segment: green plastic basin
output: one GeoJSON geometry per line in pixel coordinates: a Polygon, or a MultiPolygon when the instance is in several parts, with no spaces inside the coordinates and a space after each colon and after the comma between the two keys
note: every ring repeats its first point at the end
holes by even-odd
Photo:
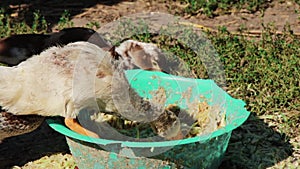
{"type": "Polygon", "coordinates": [[[167,104],[177,103],[181,108],[187,108],[186,101],[188,100],[182,99],[182,94],[188,90],[192,90],[191,100],[199,98],[199,96],[203,96],[208,99],[210,105],[220,105],[226,113],[226,126],[211,133],[191,138],[179,140],[155,142],[136,142],[112,140],[92,138],[74,132],[70,130],[60,121],[56,119],[47,119],[48,124],[55,130],[66,136],[69,147],[80,169],[101,168],[193,168],[218,168],[221,162],[228,145],[232,130],[240,126],[248,117],[250,113],[244,108],[245,104],[242,100],[234,99],[223,90],[216,85],[213,80],[191,79],[166,74],[161,72],[157,72],[140,70],[128,70],[125,75],[131,85],[142,97],[151,98],[150,92],[162,87],[167,91],[167,104]]]}

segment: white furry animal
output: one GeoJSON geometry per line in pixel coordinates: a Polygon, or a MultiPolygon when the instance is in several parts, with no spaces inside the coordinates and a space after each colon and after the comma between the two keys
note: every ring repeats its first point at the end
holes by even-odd
{"type": "MultiPolygon", "coordinates": [[[[75,42],[67,45],[61,48],[57,47],[53,47],[43,52],[39,55],[34,56],[15,67],[0,67],[0,105],[14,115],[24,115],[59,116],[65,117],[68,119],[75,119],[81,110],[86,108],[93,107],[96,102],[101,112],[114,112],[132,120],[143,122],[150,122],[154,126],[163,126],[164,121],[169,127],[174,127],[179,130],[179,125],[178,118],[168,110],[164,110],[161,105],[154,105],[143,99],[131,88],[124,75],[122,64],[117,61],[112,61],[110,53],[104,51],[96,45],[86,42],[75,42]],[[115,103],[113,97],[122,99],[128,95],[130,97],[122,102],[115,103]],[[170,122],[170,115],[172,117],[170,122]],[[166,118],[167,120],[161,119],[166,118]]],[[[177,136],[180,131],[173,132],[169,134],[169,128],[162,130],[158,130],[160,135],[167,138],[172,138],[177,136]]],[[[91,131],[90,135],[95,136],[91,131]]]]}

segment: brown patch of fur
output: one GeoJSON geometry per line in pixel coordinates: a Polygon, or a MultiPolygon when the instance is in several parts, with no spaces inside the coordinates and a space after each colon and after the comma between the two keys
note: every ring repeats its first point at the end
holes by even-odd
{"type": "Polygon", "coordinates": [[[96,77],[100,78],[104,78],[106,75],[104,72],[100,71],[98,71],[96,75],[96,77]]]}

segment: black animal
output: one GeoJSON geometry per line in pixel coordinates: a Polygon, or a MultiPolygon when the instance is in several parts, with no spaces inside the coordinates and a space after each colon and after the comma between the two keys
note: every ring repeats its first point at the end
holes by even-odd
{"type": "Polygon", "coordinates": [[[91,29],[79,27],[74,27],[72,28],[65,28],[60,31],[49,34],[27,34],[13,35],[4,39],[0,40],[0,62],[8,65],[9,66],[13,66],[17,65],[21,62],[31,57],[31,56],[39,54],[46,49],[53,46],[63,46],[69,43],[80,41],[87,41],[97,45],[102,48],[109,50],[112,46],[107,42],[95,31],[91,29]]]}

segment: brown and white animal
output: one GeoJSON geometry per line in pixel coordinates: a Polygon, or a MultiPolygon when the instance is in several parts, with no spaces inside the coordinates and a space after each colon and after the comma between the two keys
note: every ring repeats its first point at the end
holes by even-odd
{"type": "MultiPolygon", "coordinates": [[[[74,28],[67,28],[57,32],[45,35],[43,34],[23,34],[11,36],[0,41],[0,61],[11,66],[17,65],[21,62],[35,55],[40,53],[50,47],[55,46],[63,46],[69,43],[79,41],[87,41],[97,45],[102,49],[110,51],[114,59],[124,61],[124,69],[141,68],[147,70],[161,70],[160,66],[165,64],[165,59],[159,48],[152,44],[139,42],[138,41],[128,40],[124,42],[118,47],[113,47],[101,37],[98,33],[91,29],[76,27],[74,28]]],[[[29,132],[37,128],[42,122],[44,120],[44,116],[35,116],[27,115],[17,116],[3,110],[1,110],[0,119],[0,140],[4,138],[29,132]]],[[[66,121],[68,125],[80,130],[82,130],[75,120],[66,121]]]]}
{"type": "MultiPolygon", "coordinates": [[[[128,68],[142,68],[147,69],[150,67],[144,67],[143,65],[139,64],[144,57],[144,54],[140,57],[139,53],[135,52],[136,53],[129,52],[129,54],[124,55],[124,52],[133,50],[136,51],[140,50],[142,46],[142,48],[146,50],[148,49],[143,47],[148,44],[132,41],[131,40],[132,45],[128,45],[128,42],[124,42],[124,44],[121,44],[120,48],[117,48],[120,54],[115,51],[116,47],[113,47],[101,37],[98,33],[91,29],[78,27],[72,28],[66,28],[60,31],[49,34],[27,34],[13,35],[0,41],[0,62],[1,62],[10,66],[15,66],[29,58],[35,55],[39,54],[50,47],[55,46],[59,46],[61,47],[69,43],[79,41],[87,41],[96,45],[105,50],[110,50],[114,58],[119,57],[117,58],[126,61],[128,68]],[[135,64],[136,60],[138,61],[137,64],[135,64]],[[137,42],[140,45],[136,45],[137,42]]],[[[4,138],[22,134],[33,131],[35,129],[43,122],[44,118],[43,116],[31,115],[27,115],[17,116],[3,110],[1,108],[0,117],[0,140],[4,139],[4,138]]],[[[80,129],[80,126],[74,120],[70,120],[66,122],[74,128],[80,129]]],[[[149,56],[145,57],[145,62],[148,63],[149,61],[149,56]]],[[[157,65],[156,67],[152,69],[157,69],[157,65]]],[[[141,54],[144,52],[140,52],[141,54]]],[[[157,55],[156,53],[155,59],[157,55]]]]}
{"type": "MultiPolygon", "coordinates": [[[[79,27],[75,27],[71,28],[66,28],[60,31],[49,34],[27,34],[13,35],[4,39],[0,40],[0,62],[8,65],[9,66],[15,66],[29,58],[35,55],[39,54],[50,47],[55,46],[63,46],[69,43],[80,41],[88,41],[99,46],[100,47],[107,50],[111,48],[111,45],[102,38],[98,33],[91,29],[79,27]]],[[[5,138],[22,134],[30,132],[36,129],[44,120],[44,116],[31,115],[27,115],[17,116],[10,113],[0,108],[0,141],[5,138]]]]}
{"type": "MultiPolygon", "coordinates": [[[[154,104],[141,98],[130,86],[124,75],[124,62],[112,60],[112,55],[93,44],[86,42],[75,42],[62,47],[52,47],[43,52],[39,55],[34,56],[18,65],[13,67],[0,66],[0,105],[6,110],[15,115],[61,116],[66,118],[66,125],[72,123],[81,110],[95,106],[95,102],[101,112],[114,112],[131,120],[142,122],[150,122],[154,127],[165,126],[161,123],[164,123],[169,127],[157,130],[159,135],[168,139],[181,138],[179,118],[170,111],[164,109],[162,105],[154,104]],[[127,101],[115,103],[113,97],[120,98],[128,96],[127,101]],[[175,132],[168,131],[176,128],[175,132]]],[[[86,134],[96,137],[97,135],[93,132],[85,130],[86,134]]],[[[79,131],[83,131],[76,126],[72,129],[79,131]]]]}
{"type": "Polygon", "coordinates": [[[119,46],[115,48],[115,52],[124,60],[124,63],[128,70],[129,69],[134,69],[138,68],[146,70],[157,71],[165,71],[161,69],[168,63],[166,63],[166,59],[163,53],[156,45],[149,43],[145,43],[133,40],[129,40],[122,42],[119,46]]]}

